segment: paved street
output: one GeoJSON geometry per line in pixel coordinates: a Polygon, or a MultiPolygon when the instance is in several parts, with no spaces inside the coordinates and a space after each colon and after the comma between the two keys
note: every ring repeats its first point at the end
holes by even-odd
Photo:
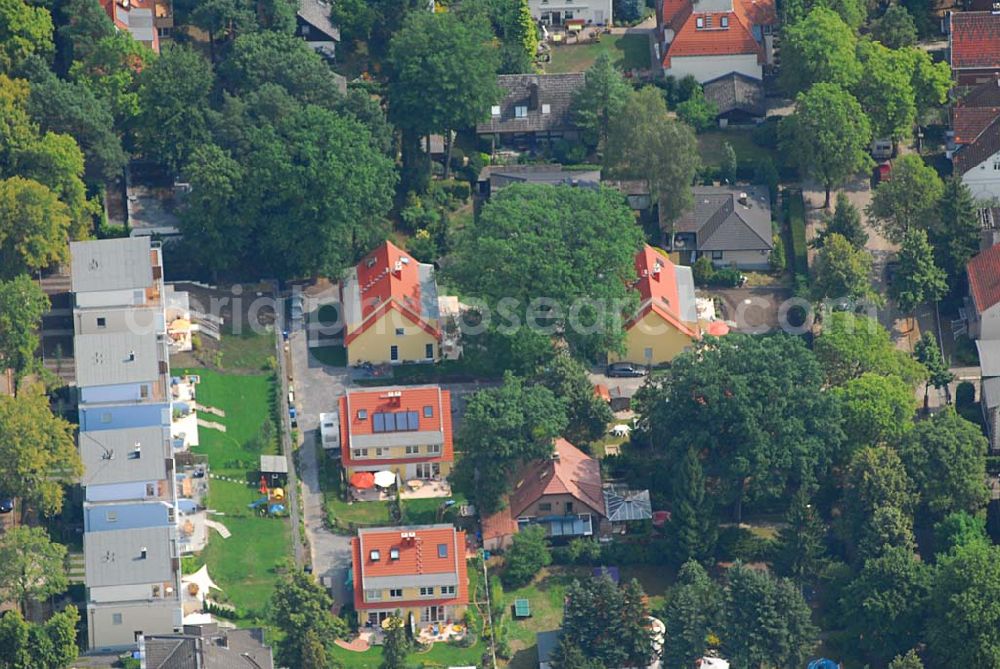
{"type": "Polygon", "coordinates": [[[319,413],[333,411],[348,382],[348,369],[324,366],[308,356],[306,332],[298,330],[290,334],[293,374],[298,420],[302,441],[299,451],[299,475],[302,482],[303,516],[310,549],[314,575],[329,586],[338,606],[350,602],[350,593],[344,585],[351,562],[349,537],[335,534],[326,528],[323,495],[320,487],[317,457],[327,457],[317,452],[319,413]]]}

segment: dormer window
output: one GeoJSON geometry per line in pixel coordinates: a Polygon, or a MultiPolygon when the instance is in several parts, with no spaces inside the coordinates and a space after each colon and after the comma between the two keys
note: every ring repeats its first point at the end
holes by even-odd
{"type": "Polygon", "coordinates": [[[398,560],[400,557],[400,553],[398,548],[393,548],[391,549],[390,550],[390,560],[398,560]]]}
{"type": "Polygon", "coordinates": [[[704,18],[702,17],[697,17],[696,20],[696,28],[700,30],[704,28],[705,26],[704,18]]]}
{"type": "Polygon", "coordinates": [[[526,118],[527,114],[527,106],[515,106],[515,118],[526,118]]]}
{"type": "Polygon", "coordinates": [[[380,559],[380,551],[378,550],[374,550],[370,551],[370,561],[374,562],[378,562],[380,559]]]}
{"type": "Polygon", "coordinates": [[[492,105],[491,108],[491,113],[492,117],[497,117],[501,116],[501,109],[500,105],[492,105]]]}
{"type": "Polygon", "coordinates": [[[728,28],[729,23],[729,19],[728,16],[722,16],[720,19],[720,24],[722,28],[728,28]]]}

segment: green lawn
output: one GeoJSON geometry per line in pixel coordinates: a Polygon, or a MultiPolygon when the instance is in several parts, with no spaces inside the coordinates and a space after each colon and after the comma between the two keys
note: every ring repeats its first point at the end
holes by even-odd
{"type": "MultiPolygon", "coordinates": [[[[480,638],[476,644],[468,648],[462,648],[444,643],[435,643],[429,651],[412,653],[409,658],[409,666],[418,667],[479,666],[483,653],[487,651],[487,647],[480,638]]],[[[347,650],[336,646],[331,655],[347,669],[380,669],[382,658],[382,648],[376,646],[362,653],[347,650]]]]}
{"type": "Polygon", "coordinates": [[[698,135],[699,152],[704,165],[720,165],[724,158],[724,145],[727,141],[733,148],[739,161],[752,161],[768,153],[768,149],[761,147],[754,143],[751,132],[734,130],[725,131],[721,130],[711,130],[698,135]]]}
{"type": "MultiPolygon", "coordinates": [[[[177,370],[179,374],[197,373],[202,378],[197,390],[199,403],[225,411],[225,418],[202,411],[201,418],[226,425],[226,433],[202,426],[199,431],[200,445],[192,450],[208,456],[211,473],[248,482],[236,483],[216,478],[210,481],[207,507],[220,513],[212,518],[226,526],[233,535],[225,539],[214,530],[209,530],[209,545],[185,567],[191,569],[207,563],[211,577],[225,593],[220,599],[233,604],[245,614],[239,622],[255,625],[255,618],[266,617],[266,606],[277,579],[274,566],[290,555],[291,534],[288,520],[258,517],[247,505],[261,496],[250,472],[257,472],[260,452],[250,448],[249,444],[274,406],[274,379],[268,375],[229,374],[207,369],[177,370]]],[[[278,453],[278,441],[276,436],[265,452],[278,453]]]]}
{"type": "Polygon", "coordinates": [[[553,46],[551,50],[551,60],[544,68],[547,73],[582,72],[589,68],[601,53],[606,52],[610,54],[615,65],[622,69],[648,69],[650,65],[650,54],[648,37],[642,33],[632,35],[602,35],[599,43],[588,42],[553,46]]]}
{"type": "Polygon", "coordinates": [[[347,367],[347,358],[345,346],[339,345],[328,345],[330,346],[315,347],[309,349],[311,355],[318,361],[325,365],[340,367],[347,367]]]}
{"type": "Polygon", "coordinates": [[[259,371],[267,369],[270,359],[275,357],[275,340],[273,334],[260,334],[248,333],[240,335],[233,335],[225,333],[221,339],[222,365],[226,370],[246,370],[259,371]]]}
{"type": "MultiPolygon", "coordinates": [[[[235,375],[202,368],[178,370],[178,374],[199,374],[202,382],[197,386],[197,397],[200,404],[220,409],[227,413],[224,417],[202,412],[200,418],[227,426],[226,432],[202,426],[199,430],[200,445],[192,450],[207,455],[213,473],[241,477],[245,472],[258,466],[260,452],[252,450],[250,443],[258,433],[262,424],[272,411],[274,401],[275,385],[273,377],[266,375],[235,375]]],[[[268,453],[277,453],[277,439],[273,439],[268,453]]]]}

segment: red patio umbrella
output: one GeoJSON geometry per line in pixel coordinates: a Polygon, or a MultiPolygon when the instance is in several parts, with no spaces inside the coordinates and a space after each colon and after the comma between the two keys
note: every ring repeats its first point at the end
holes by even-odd
{"type": "Polygon", "coordinates": [[[373,472],[357,472],[350,477],[350,484],[354,487],[360,489],[368,489],[373,487],[375,483],[373,472]]]}

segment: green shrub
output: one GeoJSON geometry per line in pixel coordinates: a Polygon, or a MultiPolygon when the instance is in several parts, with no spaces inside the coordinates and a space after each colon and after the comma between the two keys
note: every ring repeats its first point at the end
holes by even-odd
{"type": "Polygon", "coordinates": [[[779,234],[773,234],[773,247],[769,255],[768,261],[772,270],[781,271],[785,269],[786,265],[786,256],[782,236],[779,234]]]}
{"type": "Polygon", "coordinates": [[[968,381],[963,381],[958,384],[956,390],[955,401],[956,409],[960,409],[971,406],[975,403],[975,388],[974,384],[968,381]]]}
{"type": "Polygon", "coordinates": [[[582,143],[576,142],[572,142],[562,139],[555,142],[552,147],[553,156],[557,162],[564,164],[569,164],[580,163],[586,160],[587,156],[587,149],[582,143]]]}
{"type": "Polygon", "coordinates": [[[701,256],[695,262],[692,268],[693,277],[696,284],[700,286],[706,286],[710,284],[716,272],[714,265],[708,256],[701,256]]]}
{"type": "Polygon", "coordinates": [[[792,246],[792,267],[797,274],[808,275],[809,270],[808,263],[806,236],[805,206],[801,190],[786,189],[783,194],[783,199],[787,221],[791,230],[792,246]]]}

